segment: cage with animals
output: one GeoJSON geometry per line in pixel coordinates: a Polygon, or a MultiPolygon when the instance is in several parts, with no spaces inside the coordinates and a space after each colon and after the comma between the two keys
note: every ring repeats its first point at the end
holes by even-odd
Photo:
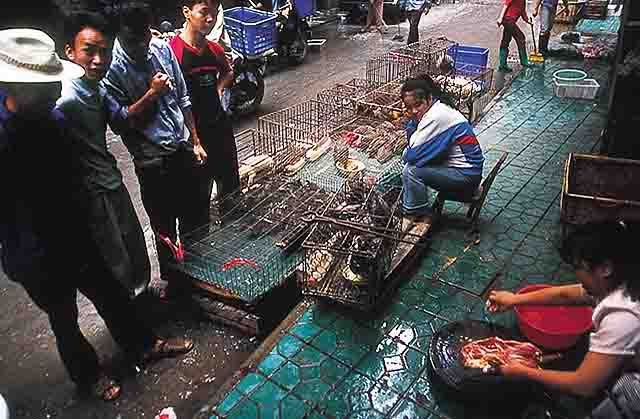
{"type": "Polygon", "coordinates": [[[303,242],[304,256],[303,270],[299,273],[303,294],[330,299],[347,305],[363,309],[369,309],[374,305],[381,293],[386,275],[390,272],[392,259],[401,233],[401,223],[400,207],[401,187],[373,185],[362,178],[353,178],[343,184],[343,188],[331,198],[320,216],[316,217],[309,235],[303,242]]]}
{"type": "Polygon", "coordinates": [[[329,201],[341,185],[328,184],[333,180],[326,178],[307,178],[300,176],[293,178],[275,175],[262,178],[245,189],[226,196],[220,206],[224,211],[218,219],[182,237],[185,253],[183,262],[176,264],[176,268],[193,278],[223,291],[230,296],[252,304],[270,290],[284,281],[302,263],[303,255],[299,247],[311,228],[309,217],[321,214],[329,201]]]}
{"type": "Polygon", "coordinates": [[[365,79],[355,78],[343,83],[337,83],[332,87],[322,90],[317,94],[316,99],[319,102],[327,104],[332,107],[335,106],[352,106],[354,100],[356,100],[365,95],[375,88],[376,86],[365,79]]]}
{"type": "Polygon", "coordinates": [[[447,75],[440,75],[433,78],[439,86],[442,93],[450,103],[464,115],[471,120],[474,113],[474,101],[490,92],[493,87],[493,69],[470,64],[464,64],[447,75]]]}
{"type": "Polygon", "coordinates": [[[448,55],[448,51],[455,50],[457,43],[442,37],[437,38],[431,38],[403,47],[395,49],[369,60],[366,65],[366,79],[371,83],[378,86],[395,81],[401,81],[424,74],[432,75],[446,74],[456,67],[452,58],[448,55]]]}

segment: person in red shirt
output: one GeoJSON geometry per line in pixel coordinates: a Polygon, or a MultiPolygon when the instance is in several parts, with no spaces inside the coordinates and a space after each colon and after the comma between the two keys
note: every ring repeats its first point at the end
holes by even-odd
{"type": "Polygon", "coordinates": [[[171,40],[170,45],[180,64],[192,102],[194,119],[204,148],[210,156],[207,162],[200,168],[201,172],[195,175],[204,177],[204,181],[197,180],[200,189],[199,202],[192,205],[194,211],[186,228],[186,232],[209,223],[209,204],[214,178],[217,186],[218,197],[222,198],[240,187],[236,144],[230,119],[223,108],[220,99],[225,88],[230,87],[233,82],[233,72],[221,46],[205,38],[216,24],[219,0],[184,0],[182,12],[186,20],[185,30],[171,40]]]}
{"type": "Polygon", "coordinates": [[[500,46],[499,57],[500,61],[498,71],[511,72],[512,70],[507,64],[507,59],[512,38],[515,39],[518,49],[521,64],[526,67],[530,66],[528,59],[524,34],[517,25],[518,20],[521,16],[526,23],[532,23],[527,14],[525,0],[504,0],[504,4],[500,16],[497,21],[498,27],[503,26],[503,34],[500,46]]]}

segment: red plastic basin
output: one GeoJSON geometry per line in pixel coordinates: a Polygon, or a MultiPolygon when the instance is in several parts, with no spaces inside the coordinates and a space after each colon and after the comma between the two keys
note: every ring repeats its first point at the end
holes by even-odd
{"type": "MultiPolygon", "coordinates": [[[[582,335],[592,328],[592,308],[587,306],[559,306],[537,305],[522,305],[515,308],[516,315],[521,332],[532,342],[546,349],[557,350],[563,350],[572,347],[582,335]]],[[[520,294],[530,292],[549,287],[551,286],[542,284],[526,286],[517,292],[520,294]]]]}

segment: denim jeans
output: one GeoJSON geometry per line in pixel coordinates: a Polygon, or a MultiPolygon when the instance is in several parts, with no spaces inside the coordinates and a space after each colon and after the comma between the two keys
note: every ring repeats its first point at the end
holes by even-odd
{"type": "Polygon", "coordinates": [[[404,189],[403,196],[403,207],[408,212],[420,212],[427,209],[429,202],[429,187],[444,193],[447,198],[455,200],[466,200],[470,199],[480,183],[481,179],[481,175],[464,175],[460,169],[441,166],[433,166],[417,167],[413,165],[405,164],[402,174],[402,180],[404,189]]]}
{"type": "Polygon", "coordinates": [[[551,8],[543,5],[540,10],[540,34],[543,35],[550,34],[553,27],[556,13],[556,8],[551,8]]]}

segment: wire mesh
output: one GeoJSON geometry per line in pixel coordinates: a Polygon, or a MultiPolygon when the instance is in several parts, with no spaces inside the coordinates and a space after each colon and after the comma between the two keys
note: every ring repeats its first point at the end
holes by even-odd
{"type": "Polygon", "coordinates": [[[358,150],[367,155],[367,161],[376,160],[381,164],[385,164],[395,156],[400,155],[407,143],[406,134],[399,118],[395,124],[389,121],[363,116],[359,116],[347,122],[334,131],[331,135],[332,140],[337,144],[343,144],[355,150],[358,150]]]}
{"type": "Polygon", "coordinates": [[[319,143],[327,136],[328,132],[342,121],[349,118],[354,112],[352,108],[344,105],[323,103],[316,100],[309,100],[279,111],[258,118],[257,131],[266,136],[268,142],[273,142],[280,145],[285,144],[289,146],[296,145],[300,148],[306,149],[319,143]]]}
{"type": "Polygon", "coordinates": [[[401,219],[399,211],[399,202],[401,198],[401,188],[391,187],[373,186],[361,178],[353,178],[344,183],[340,191],[335,194],[322,213],[323,220],[331,222],[321,221],[314,223],[311,232],[303,244],[305,256],[304,267],[301,277],[301,284],[304,294],[323,297],[361,308],[369,308],[374,304],[381,291],[384,279],[391,269],[391,261],[397,246],[397,240],[401,234],[401,219]]]}
{"type": "Polygon", "coordinates": [[[366,80],[367,79],[354,78],[345,83],[336,83],[333,87],[323,90],[318,93],[316,98],[318,102],[324,103],[333,106],[351,106],[355,100],[363,96],[368,93],[376,87],[366,80]]]}
{"type": "Polygon", "coordinates": [[[437,76],[433,79],[439,86],[443,93],[447,95],[452,101],[454,106],[472,121],[474,112],[474,101],[490,92],[493,87],[493,69],[475,65],[465,64],[456,69],[451,74],[437,76]]]}
{"type": "Polygon", "coordinates": [[[177,268],[197,279],[221,289],[247,302],[253,302],[286,279],[303,260],[303,252],[295,251],[311,227],[303,218],[320,213],[333,195],[328,189],[338,190],[341,185],[329,184],[331,179],[313,182],[309,179],[269,176],[252,185],[246,192],[239,191],[225,199],[222,207],[227,209],[221,219],[184,236],[185,260],[177,268]]]}
{"type": "Polygon", "coordinates": [[[455,68],[455,58],[458,44],[443,37],[437,38],[431,38],[396,49],[371,59],[367,62],[365,71],[367,80],[374,85],[378,86],[395,81],[402,81],[422,74],[433,75],[445,74],[455,68]]]}

